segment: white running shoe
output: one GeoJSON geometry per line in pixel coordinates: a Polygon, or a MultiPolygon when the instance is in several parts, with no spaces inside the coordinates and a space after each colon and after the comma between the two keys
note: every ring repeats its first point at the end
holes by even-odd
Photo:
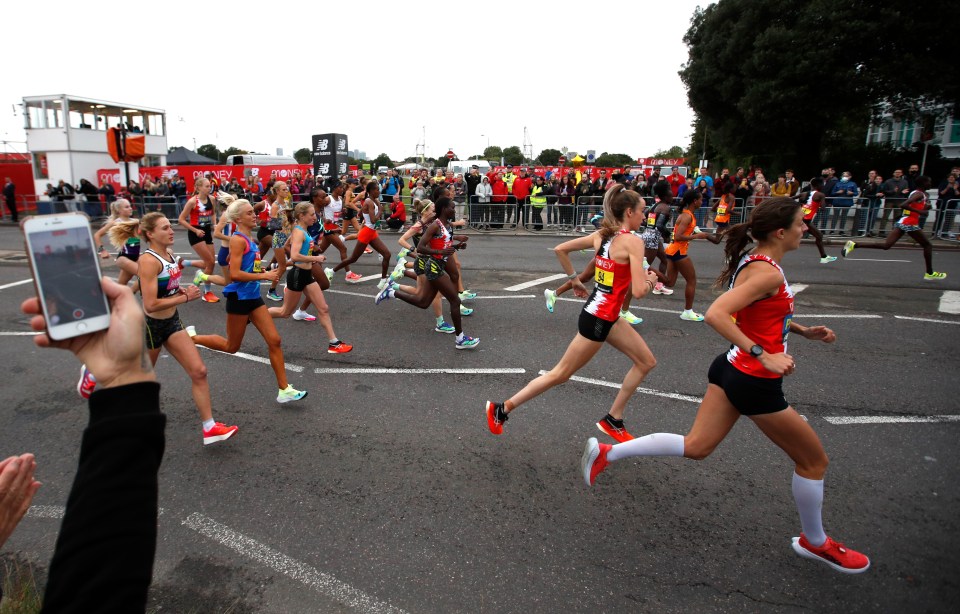
{"type": "Polygon", "coordinates": [[[554,307],[557,299],[556,292],[550,289],[545,289],[544,294],[546,307],[549,313],[554,313],[554,307]]]}
{"type": "Polygon", "coordinates": [[[691,310],[685,310],[681,313],[680,317],[682,320],[699,322],[704,320],[704,316],[691,310]]]}
{"type": "Polygon", "coordinates": [[[820,264],[825,264],[833,262],[837,260],[837,257],[831,256],[827,256],[820,259],[820,264]]]}
{"type": "Polygon", "coordinates": [[[332,281],[332,280],[334,276],[334,272],[333,268],[329,267],[325,267],[327,268],[324,268],[324,272],[328,279],[328,281],[332,281]]]}
{"type": "Polygon", "coordinates": [[[293,388],[292,385],[288,385],[288,388],[278,391],[277,402],[280,403],[286,403],[299,400],[307,396],[307,391],[299,391],[293,388]]]}
{"type": "Polygon", "coordinates": [[[673,295],[674,290],[670,288],[665,286],[662,282],[658,282],[655,286],[653,290],[653,294],[664,295],[673,295]]]}
{"type": "Polygon", "coordinates": [[[294,320],[312,322],[316,320],[316,317],[302,310],[298,309],[291,315],[294,320]]]}

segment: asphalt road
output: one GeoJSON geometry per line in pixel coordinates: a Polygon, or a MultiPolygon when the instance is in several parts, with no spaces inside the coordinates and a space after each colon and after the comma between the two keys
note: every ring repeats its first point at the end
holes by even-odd
{"type": "MultiPolygon", "coordinates": [[[[480,294],[464,329],[482,340],[476,351],[455,351],[452,336],[433,333],[431,315],[394,300],[374,307],[374,280],[350,286],[337,279],[328,295],[338,336],[355,345],[353,353],[335,356],[323,352],[327,339],[316,323],[278,321],[293,384],[311,394],[301,403],[278,406],[271,369],[253,359],[201,350],[210,374],[215,417],[241,426],[237,438],[204,448],[186,374],[168,355],[158,362],[163,411],[168,415],[167,448],[161,475],[160,537],[150,607],[157,611],[238,612],[428,612],[953,611],[959,595],[960,423],[957,398],[960,316],[940,311],[960,287],[960,252],[936,252],[934,265],[951,276],[938,283],[924,282],[919,250],[856,250],[851,259],[820,266],[813,246],[803,246],[783,263],[792,284],[807,286],[797,295],[797,321],[828,324],[839,336],[833,346],[791,339],[799,370],[785,382],[786,397],[814,425],[830,456],[824,515],[827,533],[872,557],[871,570],[848,577],[794,555],[789,543],[800,527],[790,492],[791,462],[744,419],[709,460],[645,459],[617,463],[588,490],[577,473],[581,447],[609,406],[629,363],[607,347],[570,382],[519,408],[499,438],[488,434],[482,409],[485,399],[503,400],[557,361],[575,333],[580,301],[559,301],[552,316],[544,308],[541,291],[558,280],[515,291],[504,289],[560,272],[550,248],[557,237],[487,237],[473,237],[463,259],[467,284],[480,294]],[[417,373],[333,373],[316,369],[402,369],[417,373]],[[425,369],[461,369],[462,373],[424,373],[425,369]],[[875,423],[841,423],[866,416],[875,423]]],[[[0,351],[7,378],[0,390],[0,455],[35,451],[42,486],[33,509],[1,552],[9,560],[45,565],[50,557],[75,466],[86,410],[74,391],[78,367],[68,354],[35,348],[30,336],[0,335],[0,351]]],[[[707,366],[726,345],[706,324],[680,321],[682,286],[673,297],[651,296],[634,307],[646,321],[638,327],[659,362],[629,405],[626,418],[631,433],[686,432],[705,388],[707,366]]],[[[17,305],[33,291],[30,283],[4,287],[29,277],[24,266],[0,266],[0,334],[28,331],[17,305]]],[[[695,244],[690,252],[701,275],[695,308],[704,311],[717,293],[709,288],[721,262],[719,247],[695,244]]],[[[181,308],[182,319],[203,332],[223,332],[224,308],[197,302],[181,308]]],[[[266,347],[251,328],[241,352],[265,358],[266,347]]],[[[15,229],[0,227],[0,250],[20,244],[15,229]]],[[[368,276],[379,269],[374,254],[362,258],[358,272],[368,276]]],[[[190,250],[181,234],[175,251],[190,250]]]]}

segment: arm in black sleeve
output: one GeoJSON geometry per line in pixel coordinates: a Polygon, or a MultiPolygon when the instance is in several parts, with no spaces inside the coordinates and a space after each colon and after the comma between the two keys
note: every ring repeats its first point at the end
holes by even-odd
{"type": "Polygon", "coordinates": [[[158,473],[164,449],[165,416],[159,410],[159,383],[145,382],[96,391],[90,398],[90,422],[83,435],[77,472],[70,494],[51,564],[42,612],[145,611],[156,546],[158,505],[158,473]]]}

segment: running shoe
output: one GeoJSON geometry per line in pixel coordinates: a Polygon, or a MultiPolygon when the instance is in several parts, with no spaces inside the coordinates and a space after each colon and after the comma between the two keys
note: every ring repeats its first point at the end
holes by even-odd
{"type": "Polygon", "coordinates": [[[379,282],[378,281],[377,288],[381,290],[385,287],[390,286],[392,286],[391,279],[388,277],[384,277],[379,282]]]}
{"type": "Polygon", "coordinates": [[[466,289],[458,294],[461,301],[467,300],[471,300],[476,298],[477,294],[469,290],[470,289],[466,289]]]}
{"type": "Polygon", "coordinates": [[[369,254],[373,253],[373,251],[369,246],[364,249],[363,254],[369,254]]]}
{"type": "Polygon", "coordinates": [[[797,554],[805,558],[819,561],[842,573],[853,574],[865,572],[870,566],[869,558],[861,553],[850,549],[828,537],[825,543],[819,547],[812,546],[803,533],[798,537],[792,538],[792,547],[797,554]]]}
{"type": "Polygon", "coordinates": [[[437,324],[435,328],[435,332],[450,334],[455,332],[455,327],[445,321],[440,322],[442,323],[437,324]]]}
{"type": "Polygon", "coordinates": [[[637,325],[642,323],[643,319],[635,315],[628,311],[621,311],[619,317],[627,322],[632,325],[637,325]]]}
{"type": "Polygon", "coordinates": [[[202,271],[203,270],[198,270],[195,275],[192,283],[196,286],[199,286],[207,282],[209,276],[202,271]]]}
{"type": "Polygon", "coordinates": [[[85,365],[82,365],[80,378],[77,384],[77,391],[80,397],[84,399],[89,399],[96,386],[96,380],[94,376],[85,365]]]}
{"type": "Polygon", "coordinates": [[[608,444],[600,444],[596,438],[590,437],[587,442],[581,460],[581,471],[585,484],[589,487],[593,484],[597,476],[608,466],[607,455],[612,446],[608,444]]]}
{"type": "Polygon", "coordinates": [[[924,275],[924,280],[941,280],[947,277],[947,273],[937,272],[927,274],[926,272],[924,275]]]}
{"type": "Polygon", "coordinates": [[[316,320],[317,318],[309,313],[299,309],[297,309],[292,315],[293,320],[312,322],[316,320]]]}
{"type": "Polygon", "coordinates": [[[596,423],[597,428],[602,432],[620,443],[634,439],[632,435],[627,432],[623,420],[614,419],[609,413],[602,420],[596,423]]]}
{"type": "Polygon", "coordinates": [[[406,264],[404,260],[399,260],[397,264],[389,277],[394,281],[398,281],[404,276],[405,264],[406,264]]]}
{"type": "Polygon", "coordinates": [[[831,256],[821,257],[820,262],[821,264],[825,264],[833,262],[837,260],[837,257],[831,256]]]}
{"type": "Polygon", "coordinates": [[[694,321],[699,322],[704,320],[704,316],[695,312],[692,310],[684,310],[680,316],[681,319],[687,321],[694,321]]]}
{"type": "Polygon", "coordinates": [[[351,271],[345,274],[345,280],[349,283],[356,283],[361,280],[362,276],[358,274],[351,271]]]}
{"type": "Polygon", "coordinates": [[[471,315],[474,311],[474,309],[466,307],[462,303],[459,308],[461,316],[467,316],[471,315]]]}
{"type": "Polygon", "coordinates": [[[204,445],[207,445],[228,439],[238,432],[238,426],[228,426],[217,421],[209,430],[203,430],[203,441],[204,445]]]}
{"type": "Polygon", "coordinates": [[[375,299],[375,304],[378,305],[384,301],[393,298],[393,285],[385,285],[377,295],[375,299]]]}
{"type": "Polygon", "coordinates": [[[467,349],[474,349],[479,343],[479,338],[474,338],[467,335],[463,334],[462,338],[457,339],[455,345],[456,349],[460,350],[467,349]]]}
{"type": "MultiPolygon", "coordinates": [[[[205,302],[212,303],[216,303],[220,301],[220,299],[210,291],[208,291],[201,296],[201,299],[205,302]]],[[[277,300],[282,300],[281,298],[277,300]]]]}
{"type": "Polygon", "coordinates": [[[589,221],[595,228],[599,228],[603,219],[604,215],[599,213],[592,216],[589,221]]]}
{"type": "Polygon", "coordinates": [[[286,389],[280,390],[277,397],[277,402],[281,404],[299,400],[307,396],[307,391],[299,391],[293,388],[292,385],[288,385],[286,389]]]}
{"type": "Polygon", "coordinates": [[[334,276],[334,272],[333,268],[327,267],[325,269],[324,267],[324,272],[328,279],[328,281],[332,281],[334,276]]]}
{"type": "Polygon", "coordinates": [[[405,248],[401,248],[398,253],[397,256],[397,260],[399,261],[403,261],[406,256],[410,251],[409,249],[405,248]]]}
{"type": "Polygon", "coordinates": [[[499,435],[503,433],[503,425],[508,419],[508,415],[504,410],[504,404],[487,401],[485,407],[488,427],[492,434],[499,435]]]}
{"type": "Polygon", "coordinates": [[[664,295],[672,295],[674,291],[673,289],[665,286],[662,282],[658,282],[655,286],[653,290],[653,294],[664,295]]]}
{"type": "Polygon", "coordinates": [[[177,265],[180,270],[182,270],[191,264],[192,264],[192,261],[185,260],[182,256],[178,256],[177,259],[177,265]]]}
{"type": "Polygon", "coordinates": [[[853,241],[848,239],[845,244],[841,251],[841,253],[844,258],[848,256],[854,249],[857,244],[853,241]]]}
{"type": "Polygon", "coordinates": [[[280,302],[284,299],[276,292],[276,289],[269,289],[267,293],[267,298],[274,301],[280,302]]]}
{"type": "Polygon", "coordinates": [[[196,336],[197,334],[195,325],[191,325],[184,328],[185,332],[189,335],[188,336],[192,338],[196,336]]]}
{"type": "Polygon", "coordinates": [[[339,341],[336,343],[329,343],[328,346],[327,352],[333,354],[342,354],[349,353],[353,348],[353,346],[345,343],[343,341],[339,341]]]}
{"type": "Polygon", "coordinates": [[[546,307],[549,313],[554,313],[554,307],[557,299],[556,292],[550,289],[544,289],[544,295],[546,307]]]}

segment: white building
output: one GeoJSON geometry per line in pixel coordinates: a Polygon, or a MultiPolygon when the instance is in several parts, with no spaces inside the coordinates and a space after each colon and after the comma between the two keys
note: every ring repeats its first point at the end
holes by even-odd
{"type": "MultiPolygon", "coordinates": [[[[921,139],[922,125],[919,121],[900,121],[887,116],[879,125],[873,124],[868,128],[866,143],[871,144],[889,143],[896,148],[908,148],[921,139]]],[[[948,114],[940,114],[936,120],[933,131],[934,137],[930,144],[940,146],[943,158],[960,158],[960,118],[955,118],[948,114]]]]}
{"type": "MultiPolygon", "coordinates": [[[[76,186],[82,178],[97,184],[95,171],[106,168],[117,168],[124,173],[124,163],[115,163],[108,153],[106,129],[126,126],[128,134],[145,135],[145,155],[140,164],[146,166],[156,166],[165,164],[168,149],[166,133],[166,114],[163,110],[61,94],[57,95],[23,97],[22,103],[28,152],[32,155],[36,193],[43,194],[47,183],[57,184],[61,179],[76,186]]],[[[131,177],[138,177],[138,163],[127,163],[131,177]]]]}

